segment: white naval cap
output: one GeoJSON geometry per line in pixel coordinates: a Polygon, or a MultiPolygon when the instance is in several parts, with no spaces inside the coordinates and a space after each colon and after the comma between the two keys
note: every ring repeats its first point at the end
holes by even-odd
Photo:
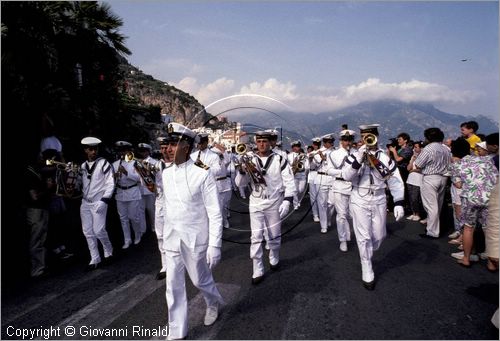
{"type": "Polygon", "coordinates": [[[380,127],[380,124],[368,124],[364,125],[359,125],[360,133],[371,133],[377,135],[378,135],[378,129],[376,128],[380,127]]]}
{"type": "Polygon", "coordinates": [[[321,143],[321,138],[319,137],[314,137],[314,138],[310,140],[314,143],[321,143]]]}
{"type": "Polygon", "coordinates": [[[301,142],[298,140],[293,141],[291,143],[291,147],[298,146],[300,147],[301,146],[301,142]]]}
{"type": "Polygon", "coordinates": [[[199,138],[195,132],[188,128],[178,123],[172,122],[170,123],[169,123],[167,127],[167,131],[169,135],[169,139],[177,141],[184,140],[191,143],[193,142],[198,143],[199,139],[199,138]]]}
{"type": "Polygon", "coordinates": [[[355,135],[355,131],[348,129],[344,129],[346,130],[342,130],[339,134],[340,137],[346,137],[353,136],[355,135]]]}
{"type": "Polygon", "coordinates": [[[132,145],[132,144],[126,141],[116,141],[115,144],[116,147],[131,147],[132,145]]]}
{"type": "Polygon", "coordinates": [[[169,137],[167,136],[158,136],[160,137],[156,137],[158,138],[156,139],[159,144],[159,145],[163,145],[168,144],[169,140],[169,137]]]}
{"type": "Polygon", "coordinates": [[[138,148],[145,149],[147,149],[151,151],[152,150],[152,146],[146,143],[139,143],[138,146],[138,148]]]}
{"type": "Polygon", "coordinates": [[[327,134],[322,136],[322,140],[324,141],[327,140],[331,140],[335,141],[335,138],[333,133],[329,134],[327,134]]]}
{"type": "Polygon", "coordinates": [[[102,142],[100,139],[93,137],[86,137],[81,140],[81,144],[85,146],[96,146],[102,142]]]}
{"type": "Polygon", "coordinates": [[[269,139],[274,136],[273,132],[270,130],[264,130],[262,131],[256,131],[255,134],[255,140],[260,139],[269,139]]]}

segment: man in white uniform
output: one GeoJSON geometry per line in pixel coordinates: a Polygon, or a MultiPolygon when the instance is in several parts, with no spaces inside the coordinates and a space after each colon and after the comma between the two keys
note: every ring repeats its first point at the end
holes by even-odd
{"type": "MultiPolygon", "coordinates": [[[[141,228],[141,233],[145,234],[147,230],[147,222],[149,222],[151,231],[155,231],[155,202],[156,194],[153,186],[147,184],[145,179],[141,176],[140,189],[142,195],[139,207],[139,211],[141,228]]],[[[154,176],[152,171],[155,167],[157,161],[150,156],[151,155],[152,147],[148,144],[139,142],[137,151],[141,160],[136,162],[141,162],[145,173],[149,178],[147,180],[151,180],[154,184],[154,176]],[[148,168],[150,172],[147,172],[148,168]]]]}
{"type": "Polygon", "coordinates": [[[235,182],[239,186],[249,183],[252,190],[250,197],[249,206],[251,233],[250,257],[253,261],[253,267],[252,284],[259,284],[263,279],[264,274],[263,251],[262,245],[264,230],[268,232],[269,259],[271,270],[277,270],[279,266],[279,254],[281,242],[281,221],[288,214],[296,190],[292,172],[286,159],[271,151],[269,139],[272,133],[265,131],[258,131],[255,136],[258,152],[251,156],[246,155],[251,161],[243,164],[245,174],[237,173],[235,182]],[[251,181],[248,173],[254,169],[253,173],[259,178],[263,178],[265,183],[258,183],[251,181]]]}
{"type": "Polygon", "coordinates": [[[319,216],[318,205],[318,191],[319,187],[316,183],[318,165],[313,161],[313,157],[318,153],[321,146],[321,138],[316,137],[312,139],[312,143],[313,151],[308,154],[308,158],[309,164],[310,169],[308,175],[309,195],[312,213],[314,222],[320,222],[319,216]]]}
{"type": "Polygon", "coordinates": [[[321,233],[327,233],[328,228],[331,226],[331,219],[334,212],[334,206],[329,200],[329,194],[333,181],[333,177],[327,172],[332,166],[329,157],[330,153],[334,151],[333,144],[335,140],[333,134],[327,134],[322,137],[324,148],[320,149],[320,152],[313,157],[313,162],[315,162],[318,168],[318,172],[316,177],[315,182],[318,187],[318,193],[317,197],[318,207],[321,229],[321,233]]]}
{"type": "Polygon", "coordinates": [[[216,144],[211,149],[214,153],[218,155],[220,164],[220,170],[215,179],[218,191],[219,197],[219,201],[221,208],[221,212],[223,219],[223,224],[224,228],[229,228],[229,220],[228,222],[230,200],[232,191],[231,190],[231,177],[228,173],[228,167],[231,162],[230,155],[226,152],[224,147],[220,144],[216,144]]]}
{"type": "Polygon", "coordinates": [[[304,195],[305,189],[306,189],[307,175],[309,168],[309,163],[307,157],[301,150],[301,145],[300,141],[295,141],[291,143],[292,152],[288,154],[288,161],[292,168],[292,172],[294,175],[294,179],[297,191],[297,192],[293,199],[294,209],[297,210],[300,208],[301,201],[304,195]]]}
{"type": "Polygon", "coordinates": [[[351,153],[351,144],[354,139],[355,131],[346,129],[340,132],[340,144],[339,148],[329,154],[330,162],[332,167],[328,169],[328,174],[333,177],[332,189],[329,193],[329,202],[333,204],[336,212],[336,221],[338,236],[340,243],[340,251],[347,252],[347,242],[351,240],[351,236],[350,227],[348,219],[349,211],[349,204],[352,187],[351,182],[345,180],[342,176],[342,169],[348,157],[351,153]]]}
{"type": "Polygon", "coordinates": [[[166,275],[167,262],[166,261],[166,253],[163,244],[163,233],[165,220],[164,219],[165,214],[164,195],[162,176],[164,170],[172,165],[172,163],[168,155],[168,140],[165,136],[156,138],[159,144],[162,157],[155,165],[156,169],[155,177],[156,185],[156,193],[157,193],[155,205],[155,231],[158,243],[158,247],[161,255],[161,268],[156,277],[157,280],[165,279],[166,275]]]}
{"type": "Polygon", "coordinates": [[[207,306],[204,322],[207,326],[213,324],[218,316],[218,309],[223,300],[214,282],[211,271],[221,259],[222,218],[215,180],[211,173],[196,163],[189,157],[196,135],[193,131],[177,123],[169,123],[168,127],[169,139],[168,153],[173,165],[163,171],[162,177],[165,202],[164,248],[166,252],[167,273],[166,280],[166,297],[168,308],[168,320],[169,330],[167,339],[181,339],[187,337],[188,327],[188,303],[185,285],[185,272],[187,271],[193,285],[199,289],[203,295],[207,306]]]}
{"type": "Polygon", "coordinates": [[[139,210],[141,198],[140,183],[140,177],[134,165],[136,161],[135,159],[127,160],[127,155],[131,156],[132,144],[126,141],[117,141],[115,145],[120,155],[120,159],[114,162],[113,166],[115,170],[116,191],[115,198],[124,238],[124,243],[121,249],[126,249],[132,244],[131,230],[131,226],[134,232],[134,244],[139,244],[142,236],[139,210]]]}
{"type": "Polygon", "coordinates": [[[85,270],[96,270],[101,261],[97,240],[101,242],[104,252],[105,262],[109,262],[113,254],[113,249],[106,230],[106,218],[108,205],[112,198],[115,186],[113,176],[114,173],[112,165],[105,159],[97,156],[97,150],[101,140],[94,137],[87,137],[80,140],[88,159],[81,166],[80,179],[82,186],[82,193],[83,195],[80,210],[83,233],[86,239],[90,253],[91,259],[89,264],[85,270]]]}
{"type": "MultiPolygon", "coordinates": [[[[362,283],[366,289],[373,290],[375,285],[375,278],[371,261],[373,254],[380,246],[386,235],[386,209],[387,205],[385,191],[387,185],[394,199],[394,215],[397,222],[404,216],[403,204],[404,200],[404,185],[395,162],[388,157],[378,146],[376,142],[372,140],[371,146],[363,144],[356,153],[348,157],[342,169],[342,177],[347,181],[351,181],[353,188],[351,194],[350,209],[362,266],[362,283]]],[[[368,133],[378,137],[378,124],[360,126],[361,139],[364,143],[368,133]]]]}

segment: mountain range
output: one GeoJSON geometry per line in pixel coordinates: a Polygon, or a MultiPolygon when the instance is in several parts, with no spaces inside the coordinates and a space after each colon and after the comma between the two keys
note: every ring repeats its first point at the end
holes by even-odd
{"type": "Polygon", "coordinates": [[[246,130],[250,132],[259,129],[256,127],[269,128],[281,127],[283,134],[283,142],[285,146],[292,141],[297,139],[302,140],[305,144],[309,144],[311,138],[333,132],[337,138],[343,124],[347,124],[350,129],[359,132],[358,125],[375,123],[380,124],[379,133],[379,140],[383,143],[403,132],[408,133],[412,140],[423,140],[423,133],[425,129],[432,127],[439,127],[444,133],[446,138],[450,137],[454,139],[460,136],[460,124],[467,121],[475,120],[479,125],[478,133],[487,135],[499,130],[498,123],[485,116],[465,116],[443,112],[430,103],[408,103],[392,100],[366,101],[337,111],[316,114],[308,113],[283,112],[272,115],[267,112],[257,111],[252,113],[246,112],[234,112],[227,114],[229,120],[243,123],[246,130]]]}

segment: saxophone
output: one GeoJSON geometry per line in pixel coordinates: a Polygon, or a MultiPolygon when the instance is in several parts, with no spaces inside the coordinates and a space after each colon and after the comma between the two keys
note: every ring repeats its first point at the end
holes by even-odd
{"type": "Polygon", "coordinates": [[[155,173],[156,171],[155,166],[143,160],[136,160],[135,164],[134,162],[134,167],[138,173],[141,177],[146,187],[150,192],[155,193],[156,193],[155,173]]]}

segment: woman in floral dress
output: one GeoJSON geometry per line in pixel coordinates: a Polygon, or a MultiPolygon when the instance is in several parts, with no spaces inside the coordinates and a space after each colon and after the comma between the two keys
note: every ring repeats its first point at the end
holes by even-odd
{"type": "Polygon", "coordinates": [[[486,220],[488,213],[487,209],[491,192],[497,180],[498,171],[491,160],[486,149],[478,148],[478,155],[468,155],[463,158],[458,166],[452,169],[452,181],[454,186],[461,188],[462,208],[460,222],[463,226],[463,247],[464,255],[462,259],[458,260],[459,264],[466,267],[470,266],[470,256],[473,244],[473,235],[474,229],[479,222],[486,229],[486,220]]]}

